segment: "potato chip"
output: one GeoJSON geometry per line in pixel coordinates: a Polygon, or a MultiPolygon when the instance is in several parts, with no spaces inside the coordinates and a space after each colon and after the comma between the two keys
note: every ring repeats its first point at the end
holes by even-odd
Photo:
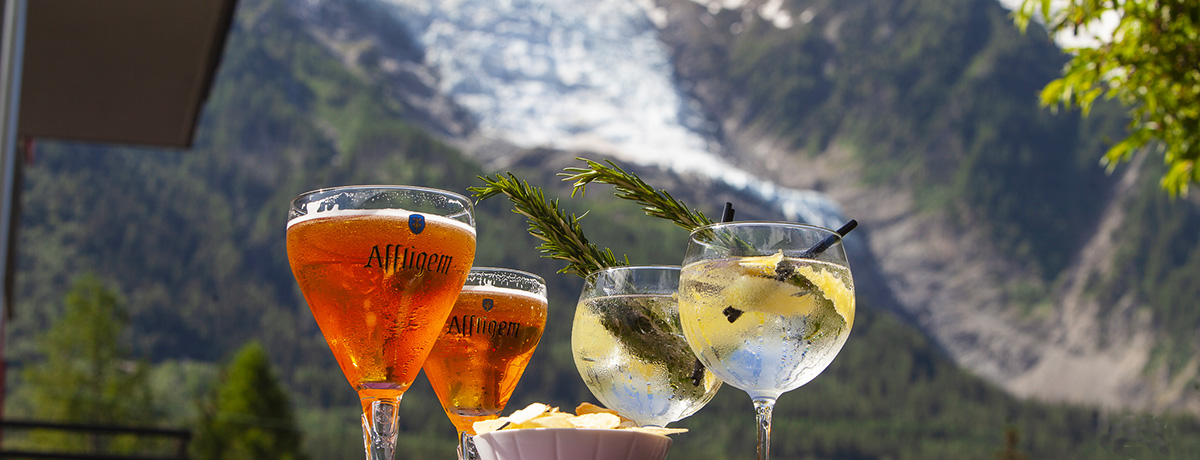
{"type": "Polygon", "coordinates": [[[481,434],[499,430],[507,427],[511,423],[505,418],[500,418],[498,419],[486,420],[474,422],[472,426],[477,434],[481,434]]]}
{"type": "Polygon", "coordinates": [[[582,415],[594,413],[607,413],[620,416],[617,411],[593,404],[589,402],[583,402],[576,408],[575,413],[578,415],[582,415]]]}
{"type": "Polygon", "coordinates": [[[603,412],[595,412],[576,416],[569,420],[574,427],[581,428],[604,429],[611,429],[616,428],[620,425],[621,421],[620,417],[611,413],[603,412]]]}
{"type": "Polygon", "coordinates": [[[575,428],[570,419],[574,417],[571,413],[554,412],[544,414],[528,421],[515,427],[510,428],[575,428]]]}
{"type": "Polygon", "coordinates": [[[629,430],[650,433],[650,434],[665,435],[681,433],[687,432],[689,430],[682,428],[674,428],[652,427],[636,427],[632,428],[628,428],[629,430]]]}
{"type": "Polygon", "coordinates": [[[585,402],[576,407],[576,414],[561,412],[557,408],[540,403],[534,403],[506,417],[476,422],[472,425],[477,434],[481,434],[501,430],[537,428],[623,429],[635,430],[658,435],[666,435],[687,432],[687,429],[651,427],[640,427],[633,421],[610,409],[585,402]]]}
{"type": "Polygon", "coordinates": [[[522,424],[543,414],[550,410],[550,407],[541,403],[533,403],[523,409],[517,411],[507,417],[507,420],[515,424],[522,424]]]}
{"type": "Polygon", "coordinates": [[[618,428],[627,427],[634,427],[638,426],[637,423],[626,417],[614,410],[606,408],[587,402],[582,402],[576,409],[576,415],[584,415],[594,413],[605,413],[615,415],[619,417],[620,423],[618,428]]]}

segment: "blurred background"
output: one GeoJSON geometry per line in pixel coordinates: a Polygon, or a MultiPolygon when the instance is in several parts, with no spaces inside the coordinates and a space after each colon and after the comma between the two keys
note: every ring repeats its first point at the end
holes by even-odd
{"type": "MultiPolygon", "coordinates": [[[[601,185],[576,198],[556,174],[585,158],[611,160],[711,217],[732,201],[739,220],[790,220],[836,227],[852,217],[861,224],[847,241],[858,294],[858,321],[836,362],[815,381],[782,397],[775,408],[773,454],[788,459],[1191,458],[1200,450],[1200,282],[1200,198],[1164,191],[1162,155],[1139,153],[1107,170],[1100,160],[1125,135],[1129,114],[1113,101],[1098,100],[1088,113],[1041,107],[1038,95],[1070,58],[1037,22],[1021,33],[1008,4],[990,0],[505,0],[243,0],[218,4],[199,71],[212,79],[192,82],[194,119],[172,145],[22,131],[12,230],[11,298],[3,315],[4,420],[165,429],[168,433],[106,435],[3,426],[0,450],[93,452],[165,458],[182,451],[190,458],[357,458],[363,454],[357,398],[338,369],[290,273],[284,243],[287,203],[300,192],[342,184],[413,184],[466,192],[483,175],[510,172],[542,188],[582,220],[588,238],[637,264],[678,264],[686,244],[686,231],[616,199],[601,185]]],[[[547,278],[551,306],[545,334],[505,413],[538,400],[568,410],[592,398],[571,362],[570,323],[583,281],[538,255],[524,219],[501,197],[478,203],[478,265],[519,268],[547,278]]],[[[668,459],[746,459],[754,448],[753,414],[743,392],[727,387],[702,411],[683,421],[668,459]]],[[[399,459],[451,458],[457,438],[423,376],[400,404],[399,459]]],[[[98,120],[122,121],[121,111],[100,112],[98,120]]]]}

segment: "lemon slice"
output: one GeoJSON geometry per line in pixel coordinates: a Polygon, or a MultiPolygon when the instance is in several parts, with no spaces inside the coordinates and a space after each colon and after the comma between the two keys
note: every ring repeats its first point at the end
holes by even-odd
{"type": "Polygon", "coordinates": [[[776,277],[778,265],[785,259],[782,250],[772,255],[768,256],[748,257],[742,258],[738,261],[738,265],[742,268],[745,275],[755,275],[765,277],[776,277]]]}
{"type": "Polygon", "coordinates": [[[723,291],[724,297],[724,303],[747,312],[757,312],[770,315],[786,316],[809,315],[816,306],[815,303],[801,297],[801,289],[796,286],[769,278],[756,275],[743,276],[736,279],[723,291]]]}
{"type": "Polygon", "coordinates": [[[846,322],[847,326],[853,326],[855,314],[855,298],[852,290],[840,279],[832,271],[826,270],[817,271],[810,266],[801,266],[796,269],[797,274],[806,278],[822,291],[823,295],[832,302],[835,310],[846,322]]]}
{"type": "Polygon", "coordinates": [[[812,292],[806,287],[780,279],[780,264],[787,263],[783,251],[768,256],[746,257],[739,260],[740,276],[731,280],[724,291],[726,303],[742,308],[746,311],[777,315],[812,315],[822,303],[817,298],[822,296],[832,302],[834,309],[850,326],[854,323],[854,295],[850,288],[831,270],[817,269],[809,264],[797,263],[788,269],[787,279],[801,277],[821,292],[812,292]]]}

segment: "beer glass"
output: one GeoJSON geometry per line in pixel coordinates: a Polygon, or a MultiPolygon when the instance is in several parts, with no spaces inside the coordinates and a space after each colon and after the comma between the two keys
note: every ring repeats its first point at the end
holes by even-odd
{"type": "Polygon", "coordinates": [[[679,312],[686,340],[702,362],[724,382],[749,393],[755,407],[758,430],[758,460],[768,459],[772,409],[778,397],[813,380],[834,360],[850,334],[855,312],[854,285],[841,238],[835,231],[809,225],[769,222],[735,222],[708,225],[692,231],[680,277],[679,312]]]}
{"type": "Polygon", "coordinates": [[[536,275],[522,271],[502,268],[478,267],[471,270],[449,318],[445,323],[423,369],[446,413],[459,433],[459,459],[474,459],[471,437],[475,434],[472,424],[477,421],[497,418],[507,404],[541,337],[547,319],[547,290],[544,280],[536,275]]]}
{"type": "Polygon", "coordinates": [[[290,206],[286,240],[290,266],[309,307],[343,373],[360,397],[367,460],[392,460],[397,434],[397,408],[403,395],[417,375],[452,308],[474,260],[476,237],[472,205],[468,199],[452,192],[413,186],[346,186],[309,191],[295,198],[290,206]]]}
{"type": "Polygon", "coordinates": [[[699,362],[683,337],[676,299],[680,270],[679,266],[623,266],[599,270],[588,275],[575,312],[571,341],[574,360],[578,371],[592,393],[603,405],[644,426],[663,426],[689,416],[711,401],[722,383],[699,362]]]}

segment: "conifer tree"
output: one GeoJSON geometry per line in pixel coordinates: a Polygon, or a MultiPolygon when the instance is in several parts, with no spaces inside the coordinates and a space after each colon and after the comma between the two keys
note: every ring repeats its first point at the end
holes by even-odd
{"type": "MultiPolygon", "coordinates": [[[[118,295],[92,274],[80,276],[65,297],[65,311],[36,342],[42,359],[23,369],[19,390],[25,400],[26,416],[41,420],[102,425],[149,426],[156,422],[147,379],[146,364],[130,360],[130,351],[122,339],[129,318],[118,295]]],[[[28,439],[36,447],[57,450],[83,450],[95,452],[128,452],[135,440],[122,437],[92,435],[84,437],[74,434],[50,432],[37,432],[28,439]]]]}
{"type": "Polygon", "coordinates": [[[192,449],[194,457],[201,460],[260,460],[275,459],[298,460],[306,458],[301,451],[301,435],[294,418],[289,398],[272,369],[265,349],[256,342],[251,342],[239,350],[223,372],[222,380],[215,392],[215,399],[205,410],[192,449]]]}

